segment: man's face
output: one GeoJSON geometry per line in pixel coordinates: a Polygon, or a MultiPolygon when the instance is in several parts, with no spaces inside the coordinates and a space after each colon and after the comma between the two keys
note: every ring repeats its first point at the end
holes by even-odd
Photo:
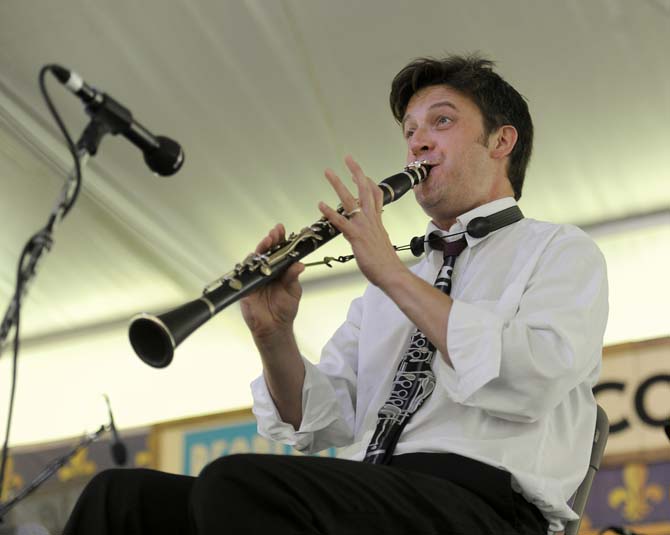
{"type": "Polygon", "coordinates": [[[490,200],[495,188],[495,168],[489,154],[488,139],[484,134],[483,117],[476,105],[467,97],[447,85],[436,85],[423,88],[410,98],[403,122],[403,131],[408,147],[407,162],[426,160],[436,165],[431,170],[428,178],[414,189],[416,199],[428,215],[441,227],[451,225],[457,216],[490,200]]]}

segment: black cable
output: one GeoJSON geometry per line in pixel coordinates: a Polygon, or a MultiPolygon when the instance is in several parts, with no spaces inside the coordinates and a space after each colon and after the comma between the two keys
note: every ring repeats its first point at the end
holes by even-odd
{"type": "Polygon", "coordinates": [[[415,256],[421,256],[416,254],[414,248],[420,243],[422,248],[424,243],[430,243],[434,241],[438,242],[450,237],[466,235],[465,234],[469,231],[465,230],[459,232],[441,235],[441,234],[435,232],[431,233],[427,239],[423,236],[417,236],[413,238],[409,244],[398,246],[393,245],[394,250],[398,252],[408,250],[412,251],[415,256]]]}
{"type": "MultiPolygon", "coordinates": [[[[394,251],[398,252],[411,251],[416,256],[421,256],[417,254],[416,249],[420,244],[421,249],[424,243],[429,243],[433,241],[440,241],[446,238],[465,234],[468,230],[449,234],[432,236],[427,239],[423,236],[417,236],[412,239],[410,244],[400,246],[392,245],[394,251]]],[[[343,255],[336,257],[325,257],[320,261],[305,263],[305,267],[310,267],[322,265],[332,268],[331,262],[346,263],[356,258],[353,254],[349,255],[343,255]]],[[[420,253],[423,254],[423,248],[420,253]]]]}
{"type": "MultiPolygon", "coordinates": [[[[40,89],[47,106],[59,128],[66,140],[70,152],[74,161],[76,173],[75,177],[76,181],[74,191],[70,200],[65,204],[63,213],[61,219],[65,217],[76,200],[80,191],[81,183],[81,168],[79,159],[75,145],[67,129],[54,106],[48,93],[46,88],[45,79],[46,72],[51,70],[54,66],[53,63],[45,66],[40,70],[39,77],[39,81],[40,89]]],[[[54,222],[51,217],[46,228],[52,229],[54,222]]]]}
{"type": "Polygon", "coordinates": [[[74,143],[65,125],[53,104],[46,88],[45,77],[47,71],[51,71],[53,65],[47,65],[41,68],[39,75],[39,84],[41,92],[49,110],[65,139],[74,161],[75,171],[75,186],[69,198],[65,198],[50,215],[46,225],[31,237],[24,247],[19,260],[17,272],[16,286],[13,298],[14,308],[9,325],[15,327],[13,344],[12,377],[5,435],[0,462],[0,495],[4,485],[6,468],[9,450],[8,446],[12,419],[17,379],[17,371],[19,344],[20,308],[25,286],[33,275],[38,260],[44,248],[50,249],[52,242],[52,232],[56,223],[67,215],[77,199],[81,186],[81,167],[78,154],[74,143]],[[29,262],[24,267],[27,257],[29,262]]]}
{"type": "Polygon", "coordinates": [[[10,431],[14,404],[17,373],[17,366],[19,346],[19,337],[20,317],[21,295],[23,287],[22,273],[23,263],[26,256],[30,250],[33,239],[32,237],[24,247],[19,261],[17,273],[17,284],[13,298],[15,305],[13,323],[15,328],[13,344],[12,377],[10,391],[10,396],[6,427],[5,436],[2,451],[2,457],[0,463],[0,492],[4,485],[5,474],[8,455],[8,448],[10,431]]]}

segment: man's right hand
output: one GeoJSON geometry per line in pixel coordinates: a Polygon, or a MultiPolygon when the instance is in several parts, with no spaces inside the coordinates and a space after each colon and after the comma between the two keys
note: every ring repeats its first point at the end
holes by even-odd
{"type": "MultiPolygon", "coordinates": [[[[290,266],[288,270],[271,282],[251,293],[240,301],[241,310],[245,321],[257,343],[287,334],[292,331],[294,320],[297,314],[299,302],[302,294],[302,288],[297,278],[304,269],[304,265],[298,262],[290,266]]],[[[265,253],[271,248],[285,239],[285,227],[281,224],[277,224],[258,244],[255,251],[258,254],[265,253]]]]}

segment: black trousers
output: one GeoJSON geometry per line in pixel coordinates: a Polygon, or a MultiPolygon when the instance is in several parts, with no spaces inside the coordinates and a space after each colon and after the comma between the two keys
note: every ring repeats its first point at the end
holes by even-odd
{"type": "Polygon", "coordinates": [[[509,535],[547,535],[547,523],[537,509],[512,490],[508,473],[457,455],[418,453],[394,457],[391,466],[381,466],[330,458],[247,454],[222,457],[208,465],[197,478],[174,475],[146,469],[119,469],[105,471],[94,477],[82,493],[65,528],[65,535],[321,535],[509,535]]]}

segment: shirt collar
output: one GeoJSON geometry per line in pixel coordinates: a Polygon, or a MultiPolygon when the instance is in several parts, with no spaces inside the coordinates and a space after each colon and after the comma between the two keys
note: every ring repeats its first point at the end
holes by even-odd
{"type": "MultiPolygon", "coordinates": [[[[428,254],[436,250],[431,248],[427,240],[429,236],[432,232],[437,232],[445,236],[453,234],[457,234],[446,239],[449,241],[459,239],[463,234],[466,229],[469,222],[476,217],[484,217],[516,205],[517,203],[513,197],[506,197],[489,202],[475,208],[458,216],[455,223],[446,231],[439,228],[431,221],[428,226],[425,236],[424,251],[428,254]]],[[[484,240],[495,232],[495,231],[481,238],[475,238],[466,233],[464,234],[466,238],[469,247],[472,247],[484,240]]]]}

